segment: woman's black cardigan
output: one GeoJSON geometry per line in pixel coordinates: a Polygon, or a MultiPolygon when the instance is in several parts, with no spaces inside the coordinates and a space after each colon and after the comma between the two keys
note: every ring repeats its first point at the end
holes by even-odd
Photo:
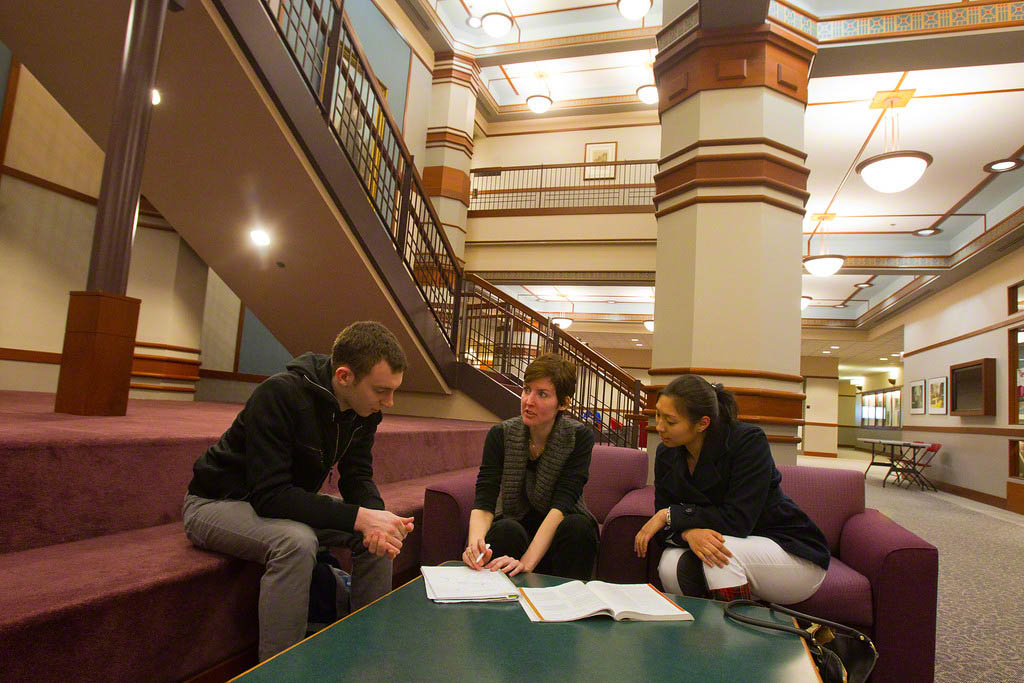
{"type": "Polygon", "coordinates": [[[746,423],[736,422],[708,433],[692,476],[687,467],[685,446],[674,447],[658,446],[655,463],[655,510],[670,508],[671,526],[662,531],[660,537],[663,542],[669,537],[679,545],[686,546],[678,534],[690,528],[710,528],[722,534],[739,537],[762,536],[773,540],[789,553],[806,559],[823,568],[828,569],[830,555],[824,535],[802,510],[780,489],[781,475],[774,463],[766,435],[760,427],[746,423]]]}

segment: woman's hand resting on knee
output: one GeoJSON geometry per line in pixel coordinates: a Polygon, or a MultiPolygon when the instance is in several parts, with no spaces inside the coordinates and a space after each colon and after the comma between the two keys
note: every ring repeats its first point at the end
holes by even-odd
{"type": "Polygon", "coordinates": [[[705,565],[723,567],[729,564],[729,559],[733,554],[726,548],[723,535],[714,530],[705,528],[691,528],[681,533],[681,537],[687,542],[690,548],[705,565]]]}

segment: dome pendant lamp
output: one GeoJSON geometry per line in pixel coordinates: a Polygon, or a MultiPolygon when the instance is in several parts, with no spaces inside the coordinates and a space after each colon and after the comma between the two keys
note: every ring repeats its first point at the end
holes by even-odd
{"type": "Polygon", "coordinates": [[[903,191],[914,185],[921,177],[933,160],[932,156],[925,152],[899,149],[900,142],[899,113],[896,108],[905,106],[914,91],[895,91],[891,93],[880,93],[879,96],[888,95],[881,103],[885,108],[885,152],[866,159],[856,166],[856,171],[868,186],[879,192],[888,193],[895,193],[903,191]]]}

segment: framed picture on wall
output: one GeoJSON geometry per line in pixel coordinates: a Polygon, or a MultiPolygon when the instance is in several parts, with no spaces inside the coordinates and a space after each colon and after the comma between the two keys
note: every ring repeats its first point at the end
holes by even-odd
{"type": "Polygon", "coordinates": [[[947,414],[946,400],[947,396],[946,385],[946,377],[927,379],[927,401],[928,399],[927,412],[930,414],[947,414]]]}
{"type": "Polygon", "coordinates": [[[595,143],[585,143],[585,155],[584,162],[588,164],[609,164],[601,166],[584,166],[584,180],[599,179],[615,179],[616,167],[609,162],[616,162],[617,152],[617,142],[597,142],[595,143]]]}
{"type": "Polygon", "coordinates": [[[926,411],[925,386],[925,380],[921,379],[910,383],[910,414],[924,414],[926,411]]]}

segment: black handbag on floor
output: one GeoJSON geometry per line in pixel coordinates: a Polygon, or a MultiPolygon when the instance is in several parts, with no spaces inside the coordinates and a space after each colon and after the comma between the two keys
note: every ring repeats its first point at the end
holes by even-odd
{"type": "Polygon", "coordinates": [[[801,625],[810,624],[805,628],[798,628],[748,616],[739,612],[736,608],[744,605],[764,606],[752,600],[740,599],[726,603],[725,616],[740,622],[764,628],[792,633],[804,639],[824,683],[864,683],[874,668],[878,654],[870,638],[852,628],[805,614],[774,604],[768,604],[770,610],[795,617],[801,625]]]}

